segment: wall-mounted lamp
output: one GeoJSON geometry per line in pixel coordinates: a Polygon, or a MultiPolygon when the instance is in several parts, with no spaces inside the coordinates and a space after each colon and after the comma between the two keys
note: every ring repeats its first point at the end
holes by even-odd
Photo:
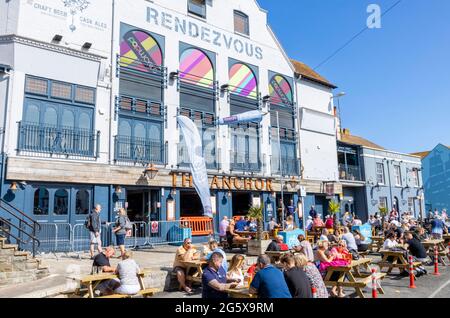
{"type": "Polygon", "coordinates": [[[118,194],[122,193],[122,190],[120,186],[118,184],[115,188],[115,193],[118,194]]]}
{"type": "Polygon", "coordinates": [[[88,42],[85,42],[82,47],[83,50],[88,50],[92,47],[92,43],[88,42]]]}
{"type": "Polygon", "coordinates": [[[169,75],[170,80],[174,80],[178,78],[179,78],[179,71],[174,71],[176,72],[171,72],[169,75]]]}
{"type": "Polygon", "coordinates": [[[270,101],[271,97],[270,95],[267,95],[262,98],[263,103],[268,103],[270,101]]]}
{"type": "Polygon", "coordinates": [[[221,86],[220,89],[222,93],[228,91],[229,91],[229,86],[230,88],[229,84],[225,84],[221,86]]]}
{"type": "Polygon", "coordinates": [[[155,167],[153,163],[148,165],[147,166],[144,171],[144,176],[145,174],[146,178],[153,180],[156,176],[159,170],[155,167]]]}
{"type": "Polygon", "coordinates": [[[289,182],[291,186],[291,188],[295,188],[297,186],[298,182],[293,175],[290,180],[289,181],[289,182]]]}
{"type": "Polygon", "coordinates": [[[177,195],[175,194],[177,193],[175,187],[173,190],[172,188],[171,195],[173,196],[177,195]]]}
{"type": "Polygon", "coordinates": [[[52,42],[55,43],[60,43],[62,41],[63,37],[62,35],[57,34],[52,38],[52,42]]]}
{"type": "Polygon", "coordinates": [[[232,192],[230,191],[228,191],[227,195],[230,199],[232,196],[232,192]]]}

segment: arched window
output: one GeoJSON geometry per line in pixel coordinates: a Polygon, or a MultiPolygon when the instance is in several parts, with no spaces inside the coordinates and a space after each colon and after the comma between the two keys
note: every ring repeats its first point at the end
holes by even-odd
{"type": "Polygon", "coordinates": [[[85,215],[89,214],[90,204],[90,196],[88,191],[86,190],[78,190],[76,194],[76,202],[75,213],[78,215],[85,215]]]}
{"type": "Polygon", "coordinates": [[[231,92],[238,95],[242,97],[246,97],[256,99],[258,90],[256,77],[254,73],[247,65],[240,63],[235,63],[231,68],[229,72],[229,84],[231,92]]]}
{"type": "Polygon", "coordinates": [[[48,215],[49,197],[49,193],[47,189],[42,187],[41,187],[36,190],[35,189],[34,197],[33,214],[36,215],[48,215]]]}
{"type": "Polygon", "coordinates": [[[68,213],[68,194],[67,190],[63,189],[60,189],[55,192],[54,201],[54,214],[59,215],[67,215],[68,213]]]}
{"type": "Polygon", "coordinates": [[[207,55],[202,51],[198,49],[193,48],[189,48],[184,51],[181,56],[180,61],[180,79],[190,84],[196,85],[209,88],[212,88],[214,84],[214,70],[213,65],[211,61],[207,55]]]}
{"type": "Polygon", "coordinates": [[[154,66],[161,67],[163,60],[162,51],[156,40],[152,36],[145,32],[138,30],[131,30],[124,35],[120,46],[120,64],[121,66],[145,72],[151,70],[154,66]]]}
{"type": "Polygon", "coordinates": [[[287,80],[283,76],[279,75],[272,76],[269,86],[270,100],[272,104],[279,104],[288,106],[289,105],[293,105],[293,94],[291,86],[287,80]]]}

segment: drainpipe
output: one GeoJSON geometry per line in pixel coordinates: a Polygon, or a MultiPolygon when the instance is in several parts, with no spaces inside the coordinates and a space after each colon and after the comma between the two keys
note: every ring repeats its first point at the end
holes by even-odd
{"type": "Polygon", "coordinates": [[[5,97],[4,114],[3,127],[0,133],[2,134],[2,143],[1,148],[2,160],[1,177],[0,175],[1,180],[0,187],[0,198],[3,198],[3,184],[5,181],[5,158],[6,154],[5,149],[6,125],[7,119],[9,94],[10,82],[11,76],[10,71],[5,70],[5,74],[4,78],[6,78],[6,90],[5,97]]]}
{"type": "Polygon", "coordinates": [[[115,21],[115,0],[112,0],[112,9],[111,32],[111,62],[110,77],[111,81],[110,92],[110,109],[109,132],[109,137],[108,135],[109,143],[108,160],[108,164],[111,165],[113,161],[112,146],[113,139],[112,132],[113,118],[115,118],[115,100],[113,88],[114,76],[115,76],[114,67],[114,51],[115,21]]]}
{"type": "MultiPolygon", "coordinates": [[[[387,158],[386,160],[388,171],[388,175],[389,187],[390,193],[391,209],[393,205],[393,195],[391,182],[390,167],[390,162],[387,158]]],[[[396,209],[399,216],[400,217],[398,209],[400,208],[397,206],[396,205],[396,209]]]]}

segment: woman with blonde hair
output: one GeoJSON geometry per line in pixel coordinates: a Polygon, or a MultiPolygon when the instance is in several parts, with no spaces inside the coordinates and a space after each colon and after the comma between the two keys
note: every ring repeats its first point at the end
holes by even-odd
{"type": "Polygon", "coordinates": [[[130,227],[131,223],[124,208],[120,208],[118,214],[113,232],[116,236],[116,243],[119,247],[121,254],[119,258],[124,256],[125,252],[125,238],[129,233],[132,230],[126,227],[130,227]]]}
{"type": "Polygon", "coordinates": [[[122,257],[122,261],[118,263],[116,270],[116,274],[118,275],[120,282],[120,286],[113,291],[118,294],[130,295],[134,295],[138,293],[140,289],[140,286],[138,278],[138,274],[140,273],[140,269],[136,262],[132,259],[132,255],[133,255],[131,251],[126,251],[122,257]]]}
{"type": "MultiPolygon", "coordinates": [[[[317,245],[318,247],[317,254],[317,258],[320,263],[319,270],[323,276],[326,274],[328,267],[332,266],[336,267],[341,266],[347,266],[348,262],[344,260],[339,260],[336,255],[334,255],[328,252],[329,242],[325,241],[319,241],[317,245]]],[[[333,286],[331,294],[335,297],[340,297],[342,298],[346,296],[343,292],[343,288],[341,287],[333,286]]],[[[337,280],[339,278],[334,275],[329,279],[333,280],[337,280]]],[[[339,274],[338,272],[333,274],[339,274]]]]}
{"type": "Polygon", "coordinates": [[[227,281],[232,281],[238,283],[238,288],[244,287],[244,276],[242,272],[243,266],[244,266],[245,256],[243,255],[238,254],[233,256],[232,260],[231,260],[229,269],[227,273],[227,281]]]}
{"type": "Polygon", "coordinates": [[[295,254],[294,257],[296,267],[301,269],[303,269],[311,284],[311,287],[316,289],[316,298],[329,298],[328,290],[325,285],[322,277],[316,266],[312,262],[308,261],[307,257],[303,254],[295,254]]]}

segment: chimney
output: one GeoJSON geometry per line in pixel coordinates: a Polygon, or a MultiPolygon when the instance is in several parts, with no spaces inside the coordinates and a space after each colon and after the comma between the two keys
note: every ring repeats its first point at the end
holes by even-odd
{"type": "Polygon", "coordinates": [[[344,128],[343,131],[343,135],[349,136],[350,134],[350,130],[346,128],[344,128]]]}

